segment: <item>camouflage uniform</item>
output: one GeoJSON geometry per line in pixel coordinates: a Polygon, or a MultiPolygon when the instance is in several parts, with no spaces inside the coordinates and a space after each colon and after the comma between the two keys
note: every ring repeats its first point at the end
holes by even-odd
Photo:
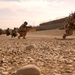
{"type": "Polygon", "coordinates": [[[68,36],[72,35],[74,30],[75,30],[75,13],[70,16],[69,17],[69,18],[65,26],[65,34],[63,35],[63,39],[64,39],[68,36]]]}
{"type": "Polygon", "coordinates": [[[16,37],[17,36],[17,32],[15,27],[12,31],[11,36],[12,37],[16,37]]]}
{"type": "Polygon", "coordinates": [[[11,35],[10,34],[10,30],[11,29],[7,28],[6,33],[7,36],[11,35]]]}
{"type": "Polygon", "coordinates": [[[4,30],[0,29],[0,35],[4,32],[2,31],[4,30]]]}
{"type": "Polygon", "coordinates": [[[23,23],[25,24],[23,24],[19,27],[18,32],[19,34],[18,39],[20,39],[20,37],[23,37],[24,40],[27,33],[27,26],[25,26],[29,23],[25,22],[23,23]]]}

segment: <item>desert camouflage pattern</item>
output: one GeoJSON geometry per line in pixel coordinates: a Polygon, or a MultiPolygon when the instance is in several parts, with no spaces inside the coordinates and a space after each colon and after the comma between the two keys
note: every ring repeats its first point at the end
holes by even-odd
{"type": "Polygon", "coordinates": [[[11,37],[16,37],[17,35],[17,33],[16,28],[12,29],[7,28],[5,31],[5,33],[7,36],[11,35],[11,37]]]}
{"type": "Polygon", "coordinates": [[[14,28],[11,32],[11,37],[15,37],[18,36],[19,40],[21,36],[22,37],[25,39],[24,37],[25,37],[28,31],[30,31],[31,28],[32,30],[32,26],[26,26],[26,29],[23,27],[19,29],[20,28],[14,28]],[[19,33],[19,37],[18,35],[19,33]]]}
{"type": "Polygon", "coordinates": [[[11,32],[11,37],[16,37],[17,35],[17,28],[14,28],[11,32]]]}
{"type": "Polygon", "coordinates": [[[5,33],[8,37],[11,33],[9,28],[7,28],[5,32],[5,33]]]}
{"type": "Polygon", "coordinates": [[[72,35],[74,30],[75,30],[75,11],[74,13],[70,14],[66,23],[64,27],[65,29],[65,34],[63,35],[63,39],[64,39],[68,36],[72,35]]]}
{"type": "Polygon", "coordinates": [[[24,40],[27,33],[27,26],[25,26],[29,23],[25,22],[24,21],[24,25],[23,23],[19,28],[18,31],[19,35],[18,38],[19,40],[21,36],[24,40]]]}
{"type": "Polygon", "coordinates": [[[20,37],[24,37],[22,38],[25,39],[25,37],[28,31],[30,31],[32,28],[32,26],[24,26],[23,28],[23,24],[22,26],[19,27],[21,28],[17,28],[11,29],[7,28],[4,32],[4,33],[3,32],[1,28],[0,31],[0,35],[3,34],[5,34],[8,36],[10,35],[12,38],[15,37],[17,37],[17,35],[20,40],[20,37]],[[20,36],[18,36],[18,35],[19,35],[20,36]]]}

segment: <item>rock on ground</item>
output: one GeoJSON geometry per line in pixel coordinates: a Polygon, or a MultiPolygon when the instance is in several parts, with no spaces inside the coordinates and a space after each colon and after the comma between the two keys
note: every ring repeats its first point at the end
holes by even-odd
{"type": "MultiPolygon", "coordinates": [[[[41,31],[40,33],[38,32],[34,32],[32,33],[28,33],[28,36],[27,34],[26,39],[22,39],[12,38],[10,36],[8,37],[4,35],[0,36],[0,70],[1,68],[0,74],[2,74],[2,73],[7,75],[11,75],[12,73],[16,71],[22,67],[30,64],[35,65],[41,70],[41,75],[75,75],[75,40],[73,35],[73,37],[69,37],[65,40],[62,40],[61,37],[62,35],[56,32],[56,34],[54,33],[55,34],[44,32],[43,35],[41,31]],[[56,36],[59,39],[55,39],[56,36]]],[[[60,33],[62,33],[61,31],[60,33]]]]}

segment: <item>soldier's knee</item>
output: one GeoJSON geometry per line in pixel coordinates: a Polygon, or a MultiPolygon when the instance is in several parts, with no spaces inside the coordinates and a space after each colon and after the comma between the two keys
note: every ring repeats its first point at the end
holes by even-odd
{"type": "Polygon", "coordinates": [[[69,36],[73,34],[73,32],[69,32],[68,34],[69,36]]]}
{"type": "Polygon", "coordinates": [[[65,30],[67,34],[72,35],[73,33],[73,29],[71,28],[66,28],[66,30],[65,30]]]}

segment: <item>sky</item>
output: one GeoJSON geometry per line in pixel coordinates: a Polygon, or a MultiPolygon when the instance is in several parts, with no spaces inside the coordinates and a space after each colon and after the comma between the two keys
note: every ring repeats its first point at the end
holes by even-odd
{"type": "Polygon", "coordinates": [[[28,23],[28,25],[37,26],[41,23],[46,22],[57,19],[62,18],[68,16],[69,16],[70,13],[75,11],[75,0],[0,0],[0,28],[4,29],[9,28],[19,27],[25,22],[23,21],[27,21],[28,23]]]}

